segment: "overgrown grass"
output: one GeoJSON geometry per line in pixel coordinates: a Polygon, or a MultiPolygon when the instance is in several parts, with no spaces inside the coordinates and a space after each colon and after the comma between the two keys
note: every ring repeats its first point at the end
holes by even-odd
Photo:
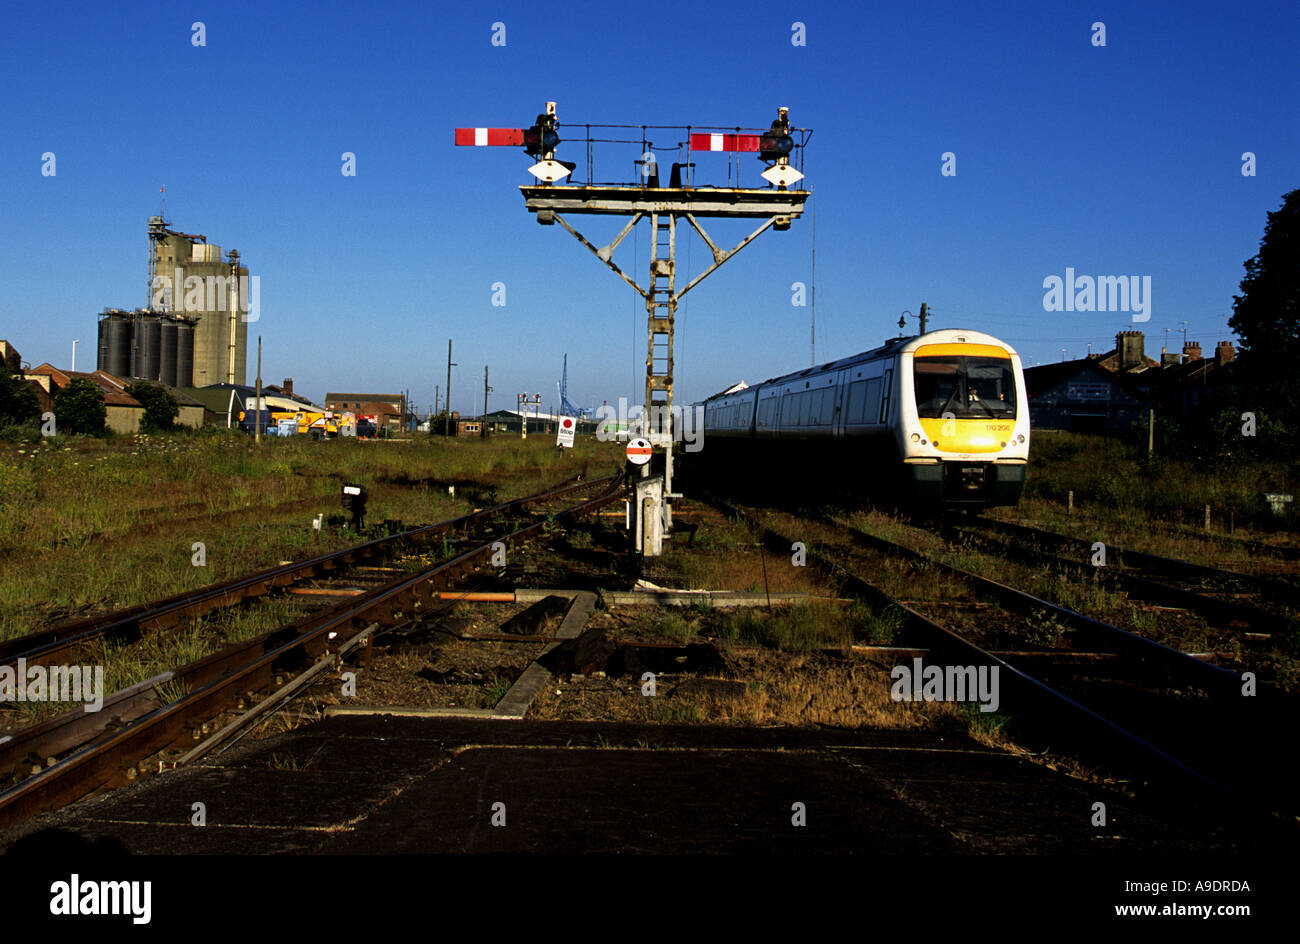
{"type": "Polygon", "coordinates": [[[1293,492],[1300,483],[1300,458],[1289,463],[1223,462],[1213,466],[1157,455],[1148,457],[1145,440],[1138,444],[1113,437],[1036,430],[1030,454],[1030,466],[1020,511],[1040,518],[1046,513],[1062,515],[1073,490],[1076,511],[1104,523],[1134,518],[1195,527],[1203,526],[1205,505],[1211,505],[1212,524],[1219,519],[1221,531],[1229,519],[1236,525],[1272,530],[1281,527],[1295,528],[1297,520],[1294,508],[1287,519],[1273,516],[1260,495],[1265,492],[1293,492]]]}
{"type": "Polygon", "coordinates": [[[710,634],[724,640],[795,652],[832,647],[846,647],[861,638],[884,644],[891,643],[902,621],[896,612],[876,613],[861,603],[846,607],[818,602],[803,605],[774,607],[770,612],[758,607],[719,611],[708,630],[710,634]]]}
{"type": "Polygon", "coordinates": [[[208,429],[163,435],[0,441],[0,639],[23,634],[50,624],[151,600],[354,543],[356,536],[311,530],[315,514],[341,514],[340,489],[345,480],[366,485],[370,495],[368,521],[396,518],[408,523],[427,523],[466,513],[477,506],[462,488],[454,499],[440,483],[491,478],[488,494],[505,501],[582,471],[592,478],[616,470],[622,450],[587,438],[561,456],[544,436],[523,441],[503,436],[485,440],[416,436],[409,442],[312,441],[304,437],[265,440],[256,445],[242,433],[208,429]],[[206,566],[193,566],[194,542],[205,544],[206,566]]]}

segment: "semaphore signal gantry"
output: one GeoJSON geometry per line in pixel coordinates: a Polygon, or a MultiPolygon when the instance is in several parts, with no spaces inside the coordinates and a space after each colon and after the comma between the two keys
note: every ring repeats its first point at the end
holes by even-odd
{"type": "MultiPolygon", "coordinates": [[[[742,127],[560,124],[554,102],[549,102],[530,128],[455,128],[455,145],[519,147],[536,162],[527,169],[539,183],[520,187],[527,208],[542,225],[560,224],[646,301],[647,319],[645,407],[641,429],[633,431],[663,450],[662,528],[637,528],[637,533],[670,533],[673,474],[673,350],[675,313],[681,297],[769,228],[786,231],[803,210],[810,191],[795,188],[803,178],[803,155],[812,131],[792,126],[784,106],[767,129],[742,127]],[[642,218],[649,218],[651,255],[648,282],[644,287],[613,261],[614,251],[642,218]],[[678,290],[676,267],[677,225],[682,219],[696,232],[712,254],[712,263],[678,290]],[[632,182],[601,182],[595,176],[594,149],[608,145],[640,147],[632,182]],[[564,218],[570,214],[624,216],[629,220],[608,244],[598,248],[564,218]],[[730,249],[720,248],[700,223],[702,218],[760,219],[762,223],[730,249]],[[700,185],[694,180],[695,156],[712,153],[727,154],[727,186],[700,185]],[[767,186],[742,188],[741,154],[755,153],[764,168],[759,174],[767,186]],[[561,143],[585,148],[585,181],[572,181],[579,164],[555,158],[561,143]],[[667,187],[661,186],[656,151],[675,153],[667,187]]],[[[651,476],[649,464],[642,471],[643,478],[651,476]]],[[[656,544],[647,554],[660,553],[656,544]]]]}

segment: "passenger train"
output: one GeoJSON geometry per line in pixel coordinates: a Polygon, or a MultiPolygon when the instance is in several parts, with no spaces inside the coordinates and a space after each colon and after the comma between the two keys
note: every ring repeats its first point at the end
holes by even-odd
{"type": "Polygon", "coordinates": [[[736,474],[745,474],[735,463],[748,464],[751,473],[807,478],[814,483],[844,480],[921,505],[973,509],[1017,503],[1025,481],[1030,435],[1028,402],[1020,357],[1009,345],[984,333],[965,330],[941,330],[894,340],[873,350],[796,372],[705,400],[702,459],[727,461],[736,474]]]}

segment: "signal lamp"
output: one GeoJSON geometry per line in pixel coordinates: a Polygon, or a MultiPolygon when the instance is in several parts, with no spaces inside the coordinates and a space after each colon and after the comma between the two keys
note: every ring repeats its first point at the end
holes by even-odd
{"type": "Polygon", "coordinates": [[[539,125],[535,125],[524,132],[524,148],[527,153],[535,157],[553,151],[560,142],[558,132],[553,128],[539,125]]]}
{"type": "Polygon", "coordinates": [[[788,156],[792,150],[794,142],[790,135],[782,133],[768,133],[761,136],[759,149],[761,160],[777,160],[788,156]]]}

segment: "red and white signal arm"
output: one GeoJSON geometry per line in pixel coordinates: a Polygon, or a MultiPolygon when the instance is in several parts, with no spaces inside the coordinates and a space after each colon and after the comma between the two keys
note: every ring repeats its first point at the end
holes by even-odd
{"type": "Polygon", "coordinates": [[[571,417],[562,417],[558,425],[557,436],[557,446],[572,448],[574,444],[574,440],[576,428],[576,421],[571,417]]]}
{"type": "Polygon", "coordinates": [[[638,438],[630,440],[626,448],[626,453],[629,461],[635,465],[643,465],[650,460],[652,449],[651,443],[647,439],[638,438]]]}

